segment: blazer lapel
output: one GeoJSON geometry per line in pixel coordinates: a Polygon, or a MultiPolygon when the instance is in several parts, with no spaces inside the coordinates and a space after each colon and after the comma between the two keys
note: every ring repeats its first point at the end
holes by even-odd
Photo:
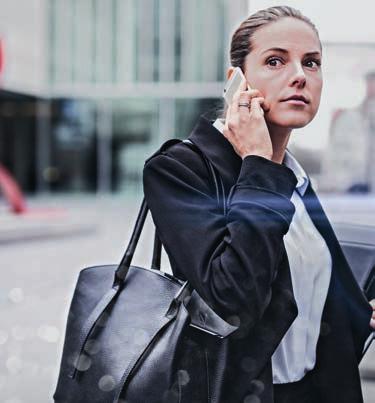
{"type": "MultiPolygon", "coordinates": [[[[312,220],[319,232],[325,240],[332,258],[332,270],[328,296],[326,300],[333,299],[345,309],[347,317],[349,317],[358,361],[361,359],[363,345],[371,330],[369,324],[372,312],[372,309],[365,295],[356,281],[332,227],[314,191],[309,183],[303,198],[306,209],[312,220]]],[[[326,317],[328,327],[337,326],[337,318],[333,317],[326,317]]],[[[327,310],[327,300],[323,312],[327,310]]]]}
{"type": "Polygon", "coordinates": [[[352,272],[333,229],[310,183],[309,183],[303,198],[306,209],[310,216],[314,224],[326,242],[332,257],[333,263],[333,272],[336,272],[345,288],[360,306],[364,306],[367,308],[369,304],[365,295],[358,284],[352,272]]]}
{"type": "Polygon", "coordinates": [[[328,292],[322,314],[320,331],[316,351],[316,363],[313,370],[312,379],[320,394],[320,402],[325,403],[330,403],[335,400],[344,403],[363,402],[358,365],[362,357],[362,350],[366,339],[371,331],[369,324],[372,310],[365,296],[356,281],[334,232],[316,194],[309,183],[305,193],[302,198],[308,213],[317,229],[325,240],[332,258],[332,269],[328,292]]]}

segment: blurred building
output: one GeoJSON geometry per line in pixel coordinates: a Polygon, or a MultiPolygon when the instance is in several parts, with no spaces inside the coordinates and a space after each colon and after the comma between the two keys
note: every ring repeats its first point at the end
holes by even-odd
{"type": "Polygon", "coordinates": [[[69,191],[118,191],[140,187],[144,159],[167,138],[187,136],[201,113],[221,106],[221,93],[228,61],[229,40],[231,32],[247,13],[248,0],[236,0],[235,5],[229,0],[63,0],[29,0],[25,9],[23,0],[0,0],[2,14],[7,21],[0,35],[5,40],[5,54],[9,53],[10,61],[6,60],[0,100],[0,159],[12,172],[26,192],[69,191]],[[27,62],[31,61],[30,73],[25,73],[27,62]],[[18,33],[18,41],[14,42],[14,33],[18,33]]]}

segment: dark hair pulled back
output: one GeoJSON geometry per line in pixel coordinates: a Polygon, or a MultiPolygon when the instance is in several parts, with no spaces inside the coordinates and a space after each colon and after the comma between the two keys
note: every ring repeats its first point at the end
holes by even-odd
{"type": "Polygon", "coordinates": [[[277,21],[282,18],[289,17],[295,18],[305,22],[313,29],[319,39],[319,34],[317,29],[310,19],[305,16],[298,10],[289,6],[276,6],[261,10],[260,10],[253,14],[243,21],[233,34],[232,36],[230,50],[230,62],[233,67],[240,67],[243,71],[246,57],[252,50],[252,42],[251,40],[255,32],[260,28],[270,23],[277,21]]]}
{"type": "MultiPolygon", "coordinates": [[[[251,15],[239,25],[232,35],[230,47],[230,62],[232,67],[240,67],[243,72],[244,70],[246,56],[253,50],[252,37],[257,30],[262,27],[286,17],[296,18],[297,19],[305,22],[313,29],[319,40],[321,50],[322,48],[318,31],[316,27],[310,19],[302,14],[299,10],[289,6],[275,6],[260,10],[251,15]]],[[[216,117],[224,119],[226,114],[227,107],[223,102],[222,107],[216,108],[215,113],[216,117]]]]}

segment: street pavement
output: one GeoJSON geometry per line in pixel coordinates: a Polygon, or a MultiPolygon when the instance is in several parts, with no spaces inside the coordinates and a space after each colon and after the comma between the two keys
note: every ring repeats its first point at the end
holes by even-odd
{"type": "MultiPolygon", "coordinates": [[[[116,264],[120,261],[131,233],[142,196],[119,194],[117,195],[59,195],[28,198],[30,213],[23,216],[12,216],[4,205],[0,205],[0,252],[1,272],[0,295],[0,403],[40,403],[51,402],[57,379],[63,343],[66,320],[70,302],[79,271],[86,267],[103,264],[116,264]]],[[[375,225],[375,198],[358,198],[354,200],[340,197],[320,197],[330,219],[342,222],[352,222],[375,225]]],[[[365,403],[375,403],[375,343],[373,343],[360,365],[365,403]]],[[[148,266],[151,260],[151,247],[153,236],[152,221],[148,218],[134,258],[134,263],[148,266]]],[[[170,272],[168,260],[164,255],[161,263],[164,270],[170,272]]]]}

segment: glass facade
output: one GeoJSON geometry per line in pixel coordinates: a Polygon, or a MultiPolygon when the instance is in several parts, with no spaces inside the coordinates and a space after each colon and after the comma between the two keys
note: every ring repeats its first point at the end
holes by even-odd
{"type": "Polygon", "coordinates": [[[160,102],[156,99],[146,100],[130,98],[114,102],[112,111],[113,121],[113,144],[112,148],[113,162],[113,170],[112,189],[118,191],[130,189],[133,190],[138,190],[141,183],[141,176],[144,160],[156,149],[159,127],[159,114],[160,102]]]}
{"type": "Polygon", "coordinates": [[[94,191],[96,188],[96,164],[97,152],[96,147],[97,137],[95,121],[96,117],[96,111],[95,104],[91,101],[67,99],[59,99],[52,102],[51,107],[51,139],[50,150],[51,150],[49,174],[47,178],[49,184],[49,188],[54,191],[94,191]]]}
{"type": "MultiPolygon", "coordinates": [[[[52,83],[65,84],[82,83],[176,82],[215,82],[223,80],[225,73],[225,47],[233,21],[228,20],[229,1],[221,0],[191,0],[187,2],[179,0],[64,0],[50,0],[50,48],[51,52],[50,71],[52,83]]],[[[248,3],[244,0],[242,11],[248,3]]]]}
{"type": "Polygon", "coordinates": [[[213,112],[221,107],[221,92],[227,66],[228,41],[231,29],[247,12],[248,2],[244,0],[236,3],[235,11],[229,0],[110,0],[49,0],[50,35],[49,42],[50,55],[49,74],[54,113],[58,111],[57,116],[52,121],[52,137],[48,170],[54,173],[49,189],[57,191],[115,191],[140,190],[143,161],[168,138],[184,138],[189,134],[200,114],[213,112]]]}

